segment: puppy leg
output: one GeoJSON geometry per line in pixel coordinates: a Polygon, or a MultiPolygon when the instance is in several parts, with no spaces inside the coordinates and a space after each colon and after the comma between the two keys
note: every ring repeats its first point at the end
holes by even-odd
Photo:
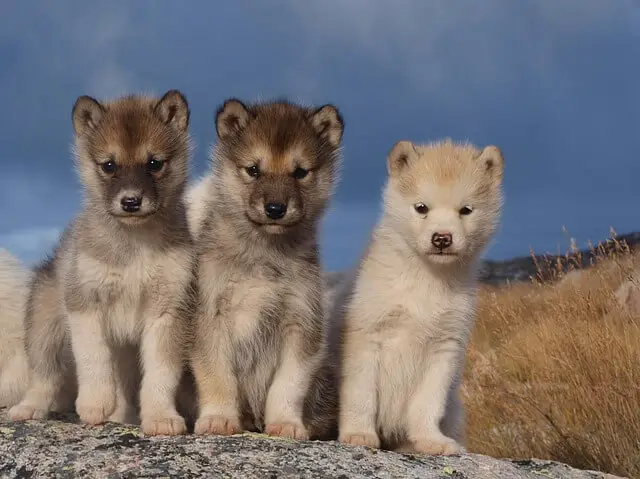
{"type": "Polygon", "coordinates": [[[459,380],[457,380],[454,385],[450,388],[447,400],[444,416],[440,424],[441,431],[447,436],[455,440],[464,447],[466,440],[466,417],[463,403],[460,394],[459,380]]]}
{"type": "MultiPolygon", "coordinates": [[[[194,427],[194,433],[199,434],[207,434],[230,435],[241,432],[240,416],[238,408],[238,385],[232,367],[232,354],[229,333],[220,329],[211,334],[204,333],[197,338],[192,363],[193,371],[198,392],[199,402],[199,416],[194,427]]],[[[213,319],[219,321],[219,317],[213,319]]]]}
{"type": "Polygon", "coordinates": [[[149,320],[143,334],[141,351],[143,371],[142,382],[140,392],[140,412],[142,433],[150,435],[180,435],[186,433],[186,424],[184,419],[176,410],[176,398],[178,387],[184,370],[184,344],[181,333],[180,319],[173,313],[166,312],[156,318],[149,320]]]}
{"type": "Polygon", "coordinates": [[[116,406],[115,411],[109,416],[109,421],[126,424],[139,424],[139,421],[137,408],[140,384],[140,367],[139,362],[138,347],[131,345],[114,347],[114,371],[116,382],[116,406]]]}
{"type": "Polygon", "coordinates": [[[116,386],[112,363],[113,355],[104,335],[102,326],[101,315],[96,311],[75,311],[69,313],[69,323],[71,331],[71,344],[76,363],[76,368],[78,380],[78,396],[76,400],[76,410],[82,422],[95,425],[106,422],[115,409],[116,405],[116,386]]]}
{"type": "Polygon", "coordinates": [[[20,349],[5,365],[2,371],[0,371],[0,407],[10,407],[17,404],[22,398],[26,391],[25,385],[28,384],[29,374],[27,358],[25,353],[20,349]]]}
{"type": "Polygon", "coordinates": [[[455,439],[445,436],[439,427],[445,415],[448,395],[451,385],[461,366],[464,352],[458,341],[448,341],[435,346],[434,350],[426,365],[426,371],[414,395],[409,402],[407,414],[408,443],[403,445],[398,451],[405,452],[415,452],[430,455],[444,455],[460,453],[465,449],[455,439]]]}
{"type": "Polygon", "coordinates": [[[267,434],[301,440],[309,440],[309,433],[303,422],[304,401],[309,391],[311,383],[321,365],[325,350],[323,328],[323,318],[320,300],[312,301],[314,295],[310,293],[290,299],[285,305],[285,316],[282,327],[282,346],[279,366],[275,373],[267,394],[265,409],[265,430],[267,434]]]}
{"type": "Polygon", "coordinates": [[[63,353],[68,338],[65,326],[66,318],[59,305],[59,298],[55,282],[40,272],[34,285],[32,295],[29,301],[25,318],[25,332],[26,352],[29,369],[27,389],[21,401],[10,409],[8,415],[10,419],[16,421],[46,418],[65,383],[65,376],[72,373],[63,353]]]}
{"type": "Polygon", "coordinates": [[[359,332],[346,332],[344,338],[345,339],[339,397],[339,441],[343,443],[379,448],[380,440],[376,431],[377,393],[377,385],[379,370],[377,357],[374,351],[374,346],[359,332]]]}

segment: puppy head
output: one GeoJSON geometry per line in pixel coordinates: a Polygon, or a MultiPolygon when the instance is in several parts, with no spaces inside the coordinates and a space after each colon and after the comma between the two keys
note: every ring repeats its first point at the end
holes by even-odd
{"type": "Polygon", "coordinates": [[[75,136],[74,152],[81,180],[92,206],[99,205],[109,214],[126,224],[139,224],[152,217],[158,212],[171,207],[181,196],[187,182],[190,141],[188,130],[190,111],[185,97],[178,90],[170,90],[159,99],[139,96],[128,96],[107,102],[101,102],[89,96],[82,96],[77,99],[72,110],[72,117],[75,136]]]}
{"type": "Polygon", "coordinates": [[[285,101],[247,105],[236,99],[228,99],[218,110],[216,116],[216,128],[219,140],[215,150],[214,159],[217,180],[226,209],[240,217],[253,228],[268,235],[279,235],[316,224],[325,208],[337,180],[339,165],[339,153],[344,127],[342,118],[336,106],[327,105],[317,108],[308,108],[285,101]]]}
{"type": "Polygon", "coordinates": [[[480,150],[469,144],[456,144],[449,140],[421,146],[407,141],[401,141],[395,144],[387,158],[389,178],[385,192],[385,210],[392,224],[418,253],[428,261],[437,264],[452,264],[477,258],[488,244],[498,225],[503,201],[502,184],[504,161],[501,151],[496,146],[488,146],[480,150]]]}

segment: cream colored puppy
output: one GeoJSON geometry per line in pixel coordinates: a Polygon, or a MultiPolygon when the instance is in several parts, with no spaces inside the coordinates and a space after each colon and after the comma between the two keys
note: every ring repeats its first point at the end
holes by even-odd
{"type": "Polygon", "coordinates": [[[429,454],[449,454],[463,451],[464,415],[458,391],[464,363],[466,345],[474,319],[476,298],[476,274],[480,257],[498,225],[502,202],[503,156],[498,148],[490,146],[480,150],[468,144],[458,144],[446,141],[420,146],[407,141],[398,142],[388,156],[388,181],[384,190],[383,214],[348,292],[344,297],[343,307],[338,306],[336,322],[344,321],[342,339],[342,373],[340,394],[339,441],[347,443],[429,454]]]}
{"type": "Polygon", "coordinates": [[[0,407],[9,407],[19,402],[25,392],[28,381],[28,363],[24,343],[24,318],[31,271],[16,258],[5,249],[0,249],[0,407]]]}

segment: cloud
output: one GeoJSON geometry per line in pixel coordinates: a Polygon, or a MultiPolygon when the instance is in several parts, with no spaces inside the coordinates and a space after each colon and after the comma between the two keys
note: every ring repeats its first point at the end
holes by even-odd
{"type": "Polygon", "coordinates": [[[640,26],[640,13],[635,0],[619,0],[615,2],[603,2],[599,0],[565,0],[561,2],[541,2],[530,0],[507,2],[503,0],[459,0],[426,2],[422,0],[330,0],[303,2],[289,0],[285,3],[307,33],[307,73],[312,82],[321,74],[322,62],[317,58],[344,54],[345,47],[378,62],[384,67],[396,72],[397,77],[419,92],[455,96],[458,85],[477,90],[511,85],[528,76],[533,76],[538,87],[564,80],[570,86],[571,79],[558,72],[569,73],[563,62],[565,53],[561,45],[580,41],[584,37],[636,31],[640,26]]]}
{"type": "Polygon", "coordinates": [[[132,40],[134,30],[132,5],[120,1],[96,3],[89,3],[71,0],[65,0],[44,4],[27,0],[18,4],[13,4],[0,23],[2,27],[0,39],[12,43],[21,49],[20,57],[9,64],[10,70],[5,72],[6,76],[16,76],[18,80],[41,84],[46,80],[64,84],[79,79],[80,87],[98,96],[109,96],[121,94],[131,88],[135,82],[131,75],[119,59],[127,41],[132,40]],[[19,76],[28,69],[28,65],[36,57],[39,63],[39,77],[19,76]]]}
{"type": "Polygon", "coordinates": [[[329,270],[333,270],[354,265],[363,252],[368,242],[371,231],[378,219],[380,212],[379,205],[375,203],[371,204],[363,203],[341,202],[335,201],[327,212],[320,229],[320,235],[321,253],[323,266],[329,270]]]}
{"type": "Polygon", "coordinates": [[[29,229],[19,230],[0,235],[0,247],[4,247],[21,260],[27,264],[32,264],[38,262],[51,252],[57,242],[61,232],[58,228],[33,228],[29,229]]]}
{"type": "Polygon", "coordinates": [[[563,223],[579,238],[603,236],[610,223],[623,232],[637,227],[633,209],[640,164],[629,156],[640,149],[637,76],[638,70],[640,11],[635,0],[572,0],[552,1],[456,0],[442,1],[404,0],[326,0],[218,3],[195,1],[186,8],[180,3],[146,0],[101,2],[25,0],[8,4],[0,18],[0,86],[5,93],[2,104],[12,117],[0,132],[2,174],[0,178],[0,236],[62,228],[77,210],[81,194],[72,167],[69,145],[72,133],[70,109],[78,94],[107,97],[144,89],[182,88],[192,105],[192,129],[197,145],[192,174],[199,177],[210,141],[214,139],[212,114],[227,95],[251,99],[285,95],[305,103],[332,102],[339,106],[346,120],[343,179],[322,231],[322,246],[328,264],[351,262],[361,253],[377,215],[381,184],[386,174],[384,158],[393,143],[401,138],[423,141],[443,136],[500,145],[508,161],[505,186],[508,198],[503,229],[490,254],[526,254],[528,244],[552,250],[563,223]]]}
{"type": "Polygon", "coordinates": [[[27,263],[37,262],[52,250],[62,230],[80,203],[81,197],[79,190],[56,181],[55,176],[36,170],[31,172],[28,165],[23,165],[19,168],[9,169],[13,165],[7,164],[4,173],[0,178],[0,203],[2,207],[0,213],[0,247],[4,247],[27,263]]]}

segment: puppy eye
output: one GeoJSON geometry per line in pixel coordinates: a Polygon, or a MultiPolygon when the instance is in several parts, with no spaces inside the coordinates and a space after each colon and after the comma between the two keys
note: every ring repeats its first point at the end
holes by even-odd
{"type": "Polygon", "coordinates": [[[117,165],[116,165],[115,161],[111,160],[101,164],[100,166],[104,173],[108,174],[110,175],[115,173],[117,169],[117,165]]]}
{"type": "Polygon", "coordinates": [[[161,171],[164,165],[164,161],[159,160],[153,157],[150,157],[147,163],[147,167],[148,171],[152,173],[156,173],[161,171]]]}
{"type": "Polygon", "coordinates": [[[428,213],[429,209],[425,204],[420,202],[421,203],[418,203],[414,204],[414,208],[417,213],[421,215],[425,215],[428,213]]]}
{"type": "Polygon", "coordinates": [[[298,167],[293,173],[293,177],[296,179],[302,179],[308,175],[309,171],[305,169],[298,167]]]}
{"type": "Polygon", "coordinates": [[[471,214],[473,211],[472,207],[468,206],[464,206],[459,210],[459,214],[465,216],[471,214]]]}
{"type": "Polygon", "coordinates": [[[245,169],[248,175],[252,177],[257,178],[260,176],[260,170],[258,166],[256,165],[251,165],[245,169]]]}

